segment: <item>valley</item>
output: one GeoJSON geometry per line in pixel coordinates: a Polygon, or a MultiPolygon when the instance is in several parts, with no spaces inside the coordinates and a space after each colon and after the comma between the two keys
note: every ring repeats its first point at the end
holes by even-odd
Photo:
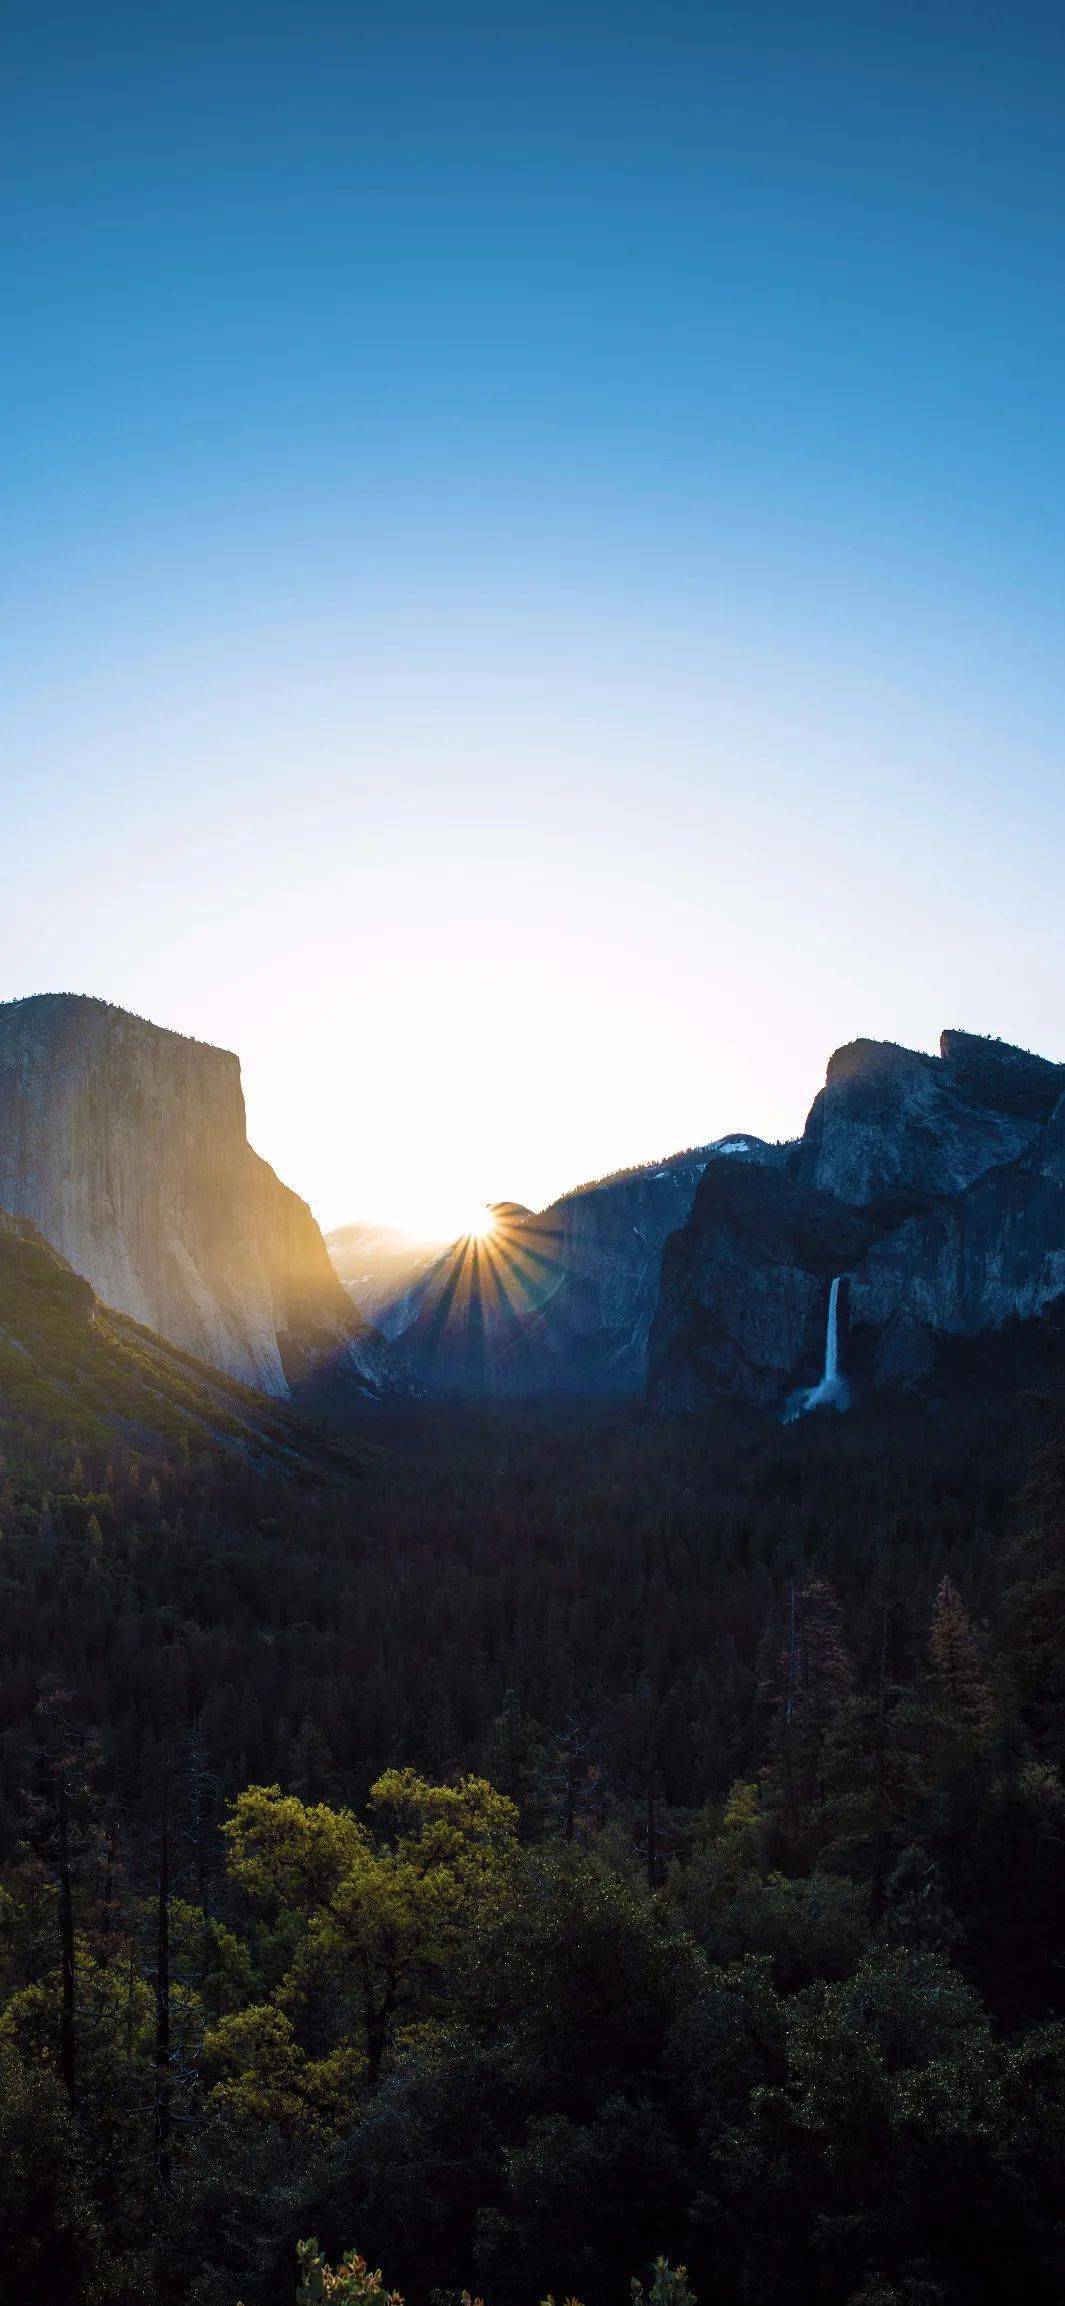
{"type": "Polygon", "coordinates": [[[734,1136],[579,1189],[540,1213],[497,1202],[479,1235],[433,1253],[362,1226],[330,1236],[247,1147],[236,1060],[65,996],[0,1011],[0,1583],[0,2230],[12,2281],[64,2306],[288,2306],[298,2241],[324,2275],[357,2242],[419,2306],[481,2284],[495,2306],[525,2306],[553,2280],[599,2306],[663,2251],[666,2281],[743,2306],[995,2305],[1020,2267],[1032,2306],[1052,2306],[1061,2256],[1065,1428],[1061,1069],[995,1043],[947,1034],[938,1058],[862,1043],[836,1054],[801,1138],[778,1147],[734,1136]]]}

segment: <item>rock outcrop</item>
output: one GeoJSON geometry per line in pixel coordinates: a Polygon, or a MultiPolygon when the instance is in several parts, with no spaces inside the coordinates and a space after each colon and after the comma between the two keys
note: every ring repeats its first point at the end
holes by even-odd
{"type": "Polygon", "coordinates": [[[857,1041],[837,1051],[830,1060],[824,1085],[811,1110],[795,1161],[798,1179],[851,1205],[876,1209],[883,1218],[902,1216],[962,1190],[995,1165],[1013,1160],[1030,1144],[1060,1092],[1059,1068],[1011,1049],[996,1061],[994,1043],[985,1043],[982,1062],[975,1053],[981,1046],[971,1034],[943,1033],[939,1059],[885,1042],[857,1041]]]}
{"type": "Polygon", "coordinates": [[[782,1407],[794,1389],[813,1385],[820,1369],[830,1280],[845,1275],[841,1299],[845,1362],[862,1383],[883,1386],[925,1385],[934,1379],[949,1341],[982,1339],[1065,1308],[1065,1068],[1003,1044],[954,1031],[943,1033],[939,1058],[864,1040],[835,1053],[801,1139],[776,1169],[710,1160],[686,1225],[664,1246],[660,1297],[648,1347],[651,1397],[664,1408],[690,1409],[715,1393],[782,1407]]]}
{"type": "Polygon", "coordinates": [[[734,1394],[758,1403],[780,1404],[795,1385],[812,1385],[819,1371],[831,1279],[863,1256],[876,1236],[872,1220],[815,1187],[803,1185],[786,1169],[772,1170],[745,1163],[709,1163],[688,1223],[664,1245],[660,1296],[649,1341],[649,1380],[660,1407],[693,1410],[707,1394],[734,1394]]]}
{"type": "Polygon", "coordinates": [[[1035,1321],[1065,1297],[1065,1095],[1050,1120],[1014,1162],[993,1168],[961,1193],[912,1218],[877,1242],[852,1275],[848,1291],[850,1322],[879,1332],[877,1374],[899,1375],[898,1322],[942,1335],[973,1336],[1011,1321],[1035,1321]]]}
{"type": "Polygon", "coordinates": [[[0,1005],[0,1208],[28,1219],[106,1303],[235,1378],[282,1398],[340,1369],[355,1390],[373,1396],[396,1383],[385,1345],[354,1310],[333,1272],[324,1240],[309,1209],[248,1146],[238,1058],[156,1026],[100,1001],[71,995],[46,995],[0,1005]]]}

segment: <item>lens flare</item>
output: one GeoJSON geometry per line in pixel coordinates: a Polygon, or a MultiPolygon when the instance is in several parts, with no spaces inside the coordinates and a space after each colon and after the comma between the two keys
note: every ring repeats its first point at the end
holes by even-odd
{"type": "Polygon", "coordinates": [[[464,1229],[465,1238],[480,1241],[490,1240],[496,1231],[496,1221],[494,1212],[489,1205],[480,1205],[470,1211],[468,1221],[464,1229]]]}

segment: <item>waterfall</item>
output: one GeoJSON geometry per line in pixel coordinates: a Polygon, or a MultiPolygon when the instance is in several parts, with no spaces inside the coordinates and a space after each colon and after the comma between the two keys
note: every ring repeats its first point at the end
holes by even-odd
{"type": "Polygon", "coordinates": [[[838,1300],[841,1277],[837,1275],[831,1281],[826,1331],[825,1358],[821,1386],[822,1391],[838,1383],[838,1300]]]}
{"type": "Polygon", "coordinates": [[[838,1309],[841,1274],[831,1280],[827,1314],[823,1371],[819,1383],[790,1397],[785,1409],[782,1422],[790,1423],[816,1408],[828,1406],[842,1413],[849,1405],[849,1390],[839,1371],[838,1324],[838,1309]]]}

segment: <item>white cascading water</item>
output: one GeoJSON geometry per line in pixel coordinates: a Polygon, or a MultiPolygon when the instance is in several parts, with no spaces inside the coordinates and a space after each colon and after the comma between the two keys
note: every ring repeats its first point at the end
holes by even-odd
{"type": "Polygon", "coordinates": [[[839,1372],[838,1329],[838,1305],[841,1276],[835,1276],[831,1282],[828,1306],[823,1373],[818,1385],[791,1397],[782,1421],[789,1424],[817,1407],[830,1407],[842,1412],[849,1406],[849,1391],[839,1372]]]}
{"type": "Polygon", "coordinates": [[[826,1331],[825,1359],[821,1385],[822,1390],[838,1383],[838,1300],[841,1276],[837,1276],[831,1281],[826,1331]]]}

